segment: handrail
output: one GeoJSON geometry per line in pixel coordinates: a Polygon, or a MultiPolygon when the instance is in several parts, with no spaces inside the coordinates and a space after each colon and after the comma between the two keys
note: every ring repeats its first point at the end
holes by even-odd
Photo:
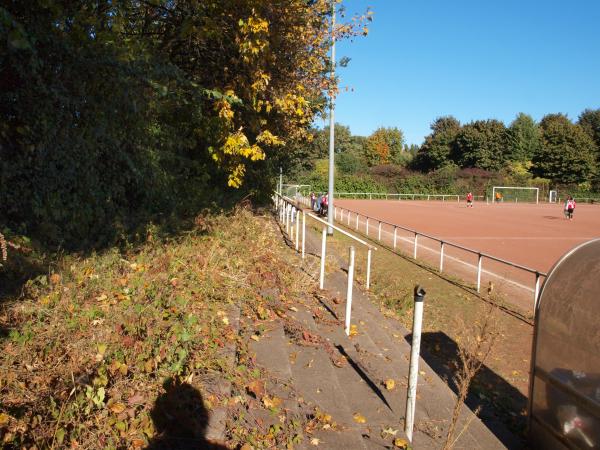
{"type": "MultiPolygon", "coordinates": [[[[294,234],[294,209],[297,213],[302,212],[302,257],[304,260],[305,254],[305,239],[306,211],[300,207],[300,203],[306,203],[307,199],[301,196],[297,202],[287,197],[275,192],[274,200],[276,209],[279,209],[279,217],[282,223],[285,223],[286,229],[286,233],[292,238],[294,234]],[[279,199],[285,207],[280,209],[279,199]],[[292,215],[291,219],[292,225],[290,230],[290,214],[292,215]]],[[[322,231],[321,263],[320,272],[320,280],[319,285],[322,290],[324,286],[327,228],[330,227],[364,245],[367,247],[366,288],[369,291],[370,285],[372,251],[378,248],[356,237],[337,226],[328,224],[329,223],[309,213],[308,216],[325,225],[322,231]]],[[[299,243],[299,225],[296,219],[295,233],[296,251],[298,251],[299,243]]],[[[349,284],[352,278],[349,272],[349,284]]]]}
{"type": "Polygon", "coordinates": [[[326,221],[314,215],[309,213],[308,216],[334,229],[351,238],[364,245],[373,250],[377,250],[377,247],[373,246],[340,228],[335,225],[331,225],[326,221]]]}
{"type": "MultiPolygon", "coordinates": [[[[309,213],[308,216],[334,229],[351,238],[373,250],[377,250],[378,249],[374,246],[349,233],[341,228],[335,225],[330,224],[326,221],[318,217],[313,214],[309,213]]],[[[281,195],[277,192],[276,195],[282,198],[286,202],[296,206],[294,200],[286,196],[281,195]]]]}
{"type": "Polygon", "coordinates": [[[534,274],[538,274],[541,276],[547,277],[547,273],[516,263],[476,250],[448,241],[441,239],[419,231],[381,220],[377,218],[368,216],[345,207],[343,208],[339,208],[362,216],[366,218],[372,219],[384,224],[401,229],[408,232],[419,235],[438,242],[443,243],[462,250],[485,257],[491,260],[503,263],[528,272],[534,274]]]}

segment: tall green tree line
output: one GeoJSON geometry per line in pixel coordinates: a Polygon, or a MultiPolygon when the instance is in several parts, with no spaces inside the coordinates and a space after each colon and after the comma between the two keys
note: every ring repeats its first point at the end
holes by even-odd
{"type": "Polygon", "coordinates": [[[449,165],[454,165],[461,168],[475,168],[496,171],[508,166],[523,167],[533,175],[548,179],[555,183],[568,184],[597,183],[600,170],[600,109],[598,110],[584,110],[575,124],[564,114],[547,114],[538,124],[528,114],[520,113],[508,127],[498,120],[480,120],[462,125],[452,116],[437,118],[431,126],[432,133],[426,137],[413,163],[413,168],[425,171],[436,170],[449,165]]]}

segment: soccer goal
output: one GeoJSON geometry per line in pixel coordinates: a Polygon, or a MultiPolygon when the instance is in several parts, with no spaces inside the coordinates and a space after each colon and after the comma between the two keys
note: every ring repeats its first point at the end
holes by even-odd
{"type": "Polygon", "coordinates": [[[281,194],[286,197],[294,198],[298,195],[307,196],[310,192],[311,185],[295,184],[283,184],[281,188],[282,188],[281,194]]]}
{"type": "Polygon", "coordinates": [[[516,187],[498,186],[494,186],[492,190],[492,201],[496,203],[503,202],[517,202],[539,203],[539,188],[535,187],[516,187]]]}
{"type": "Polygon", "coordinates": [[[548,199],[549,203],[557,203],[558,201],[558,192],[555,190],[550,190],[549,193],[549,197],[548,199]]]}

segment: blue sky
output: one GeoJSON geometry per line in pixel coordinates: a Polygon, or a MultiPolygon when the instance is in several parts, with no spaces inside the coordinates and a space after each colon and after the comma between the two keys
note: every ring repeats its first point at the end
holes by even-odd
{"type": "Polygon", "coordinates": [[[429,125],[436,117],[452,114],[463,123],[479,119],[495,118],[509,124],[519,112],[529,113],[536,121],[548,113],[562,112],[575,120],[584,108],[600,108],[600,0],[543,1],[513,0],[488,1],[444,0],[344,0],[347,12],[364,11],[370,5],[375,15],[367,38],[358,38],[353,42],[338,42],[336,59],[346,56],[352,58],[348,67],[339,69],[342,87],[354,88],[354,92],[342,92],[337,101],[336,122],[349,126],[354,135],[368,135],[380,126],[396,126],[404,132],[407,143],[420,144],[429,131],[429,125]]]}

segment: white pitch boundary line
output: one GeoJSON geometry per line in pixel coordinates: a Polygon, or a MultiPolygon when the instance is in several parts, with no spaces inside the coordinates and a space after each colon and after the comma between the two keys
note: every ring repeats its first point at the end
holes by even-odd
{"type": "MultiPolygon", "coordinates": [[[[533,293],[534,289],[524,285],[520,283],[485,269],[483,268],[481,272],[496,278],[501,279],[515,286],[530,292],[533,293]]],[[[449,259],[467,266],[477,271],[477,266],[470,263],[464,261],[458,258],[445,254],[443,259],[449,259]]],[[[417,244],[417,249],[425,249],[435,254],[440,254],[440,252],[422,244],[417,244]]],[[[400,240],[404,241],[410,244],[414,244],[414,241],[408,238],[397,236],[397,241],[400,240]]],[[[382,229],[382,235],[386,234],[391,237],[391,241],[393,241],[393,233],[382,229]]],[[[359,232],[360,230],[360,225],[366,223],[366,221],[361,221],[359,218],[359,232]]],[[[371,233],[372,226],[373,225],[369,224],[369,229],[371,233]]]]}

